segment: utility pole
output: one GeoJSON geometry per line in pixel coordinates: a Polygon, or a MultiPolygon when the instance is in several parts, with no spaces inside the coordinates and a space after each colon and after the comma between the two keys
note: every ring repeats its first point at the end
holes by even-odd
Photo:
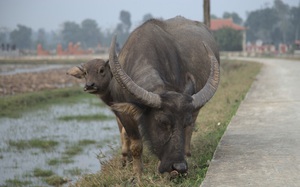
{"type": "Polygon", "coordinates": [[[204,23],[209,29],[210,27],[210,0],[203,0],[203,5],[204,19],[204,23]]]}

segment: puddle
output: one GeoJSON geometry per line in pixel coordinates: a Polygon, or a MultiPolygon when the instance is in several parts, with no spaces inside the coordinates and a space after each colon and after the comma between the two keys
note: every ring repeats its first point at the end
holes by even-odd
{"type": "Polygon", "coordinates": [[[89,99],[79,100],[77,104],[58,105],[54,105],[48,108],[24,114],[23,117],[17,119],[5,118],[0,118],[0,186],[4,185],[6,180],[11,179],[18,179],[21,181],[31,181],[31,186],[41,185],[44,186],[46,185],[40,177],[34,177],[33,171],[36,167],[45,170],[51,170],[56,174],[74,182],[79,177],[70,174],[70,170],[75,170],[79,168],[82,174],[89,173],[95,173],[100,170],[101,166],[97,155],[101,154],[104,160],[109,158],[114,149],[119,149],[119,131],[115,119],[102,121],[97,120],[83,121],[70,120],[65,122],[57,118],[64,116],[102,114],[113,116],[112,112],[106,107],[101,107],[94,104],[101,101],[95,98],[96,101],[89,99]],[[11,141],[17,142],[21,140],[33,140],[31,139],[52,140],[60,143],[49,151],[37,148],[30,148],[18,149],[8,144],[11,141]],[[67,148],[82,140],[90,140],[95,142],[88,145],[82,146],[83,151],[81,153],[71,157],[72,163],[61,163],[54,165],[49,165],[49,160],[58,159],[62,158],[67,148]]]}

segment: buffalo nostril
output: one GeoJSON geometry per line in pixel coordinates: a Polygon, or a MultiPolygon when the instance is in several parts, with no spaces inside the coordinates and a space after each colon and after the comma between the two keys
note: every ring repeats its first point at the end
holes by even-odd
{"type": "Polygon", "coordinates": [[[86,83],[85,87],[84,88],[85,91],[93,88],[95,84],[96,83],[86,83]]]}
{"type": "Polygon", "coordinates": [[[172,168],[180,173],[186,173],[188,169],[187,164],[185,163],[176,163],[172,165],[172,168]]]}
{"type": "Polygon", "coordinates": [[[93,87],[95,84],[96,83],[86,83],[86,87],[93,87]]]}

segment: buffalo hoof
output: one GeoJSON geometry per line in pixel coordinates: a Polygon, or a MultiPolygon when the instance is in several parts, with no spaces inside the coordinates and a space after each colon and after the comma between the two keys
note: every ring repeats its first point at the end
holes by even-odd
{"type": "Polygon", "coordinates": [[[182,174],[175,170],[174,170],[170,172],[170,180],[171,180],[182,177],[183,178],[187,177],[188,173],[182,173],[182,174]]]}
{"type": "Polygon", "coordinates": [[[174,170],[170,172],[170,178],[172,179],[178,177],[179,175],[178,171],[174,170]]]}

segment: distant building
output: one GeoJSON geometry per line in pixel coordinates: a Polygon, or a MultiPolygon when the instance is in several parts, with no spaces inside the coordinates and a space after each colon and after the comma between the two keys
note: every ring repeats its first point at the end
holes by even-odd
{"type": "Polygon", "coordinates": [[[295,40],[294,45],[294,54],[300,55],[300,40],[295,40]]]}
{"type": "Polygon", "coordinates": [[[244,52],[246,49],[246,28],[237,24],[233,22],[232,18],[227,18],[229,19],[211,19],[210,28],[211,31],[216,31],[225,28],[230,28],[234,30],[241,31],[242,33],[242,38],[243,36],[242,43],[242,47],[244,52]]]}

